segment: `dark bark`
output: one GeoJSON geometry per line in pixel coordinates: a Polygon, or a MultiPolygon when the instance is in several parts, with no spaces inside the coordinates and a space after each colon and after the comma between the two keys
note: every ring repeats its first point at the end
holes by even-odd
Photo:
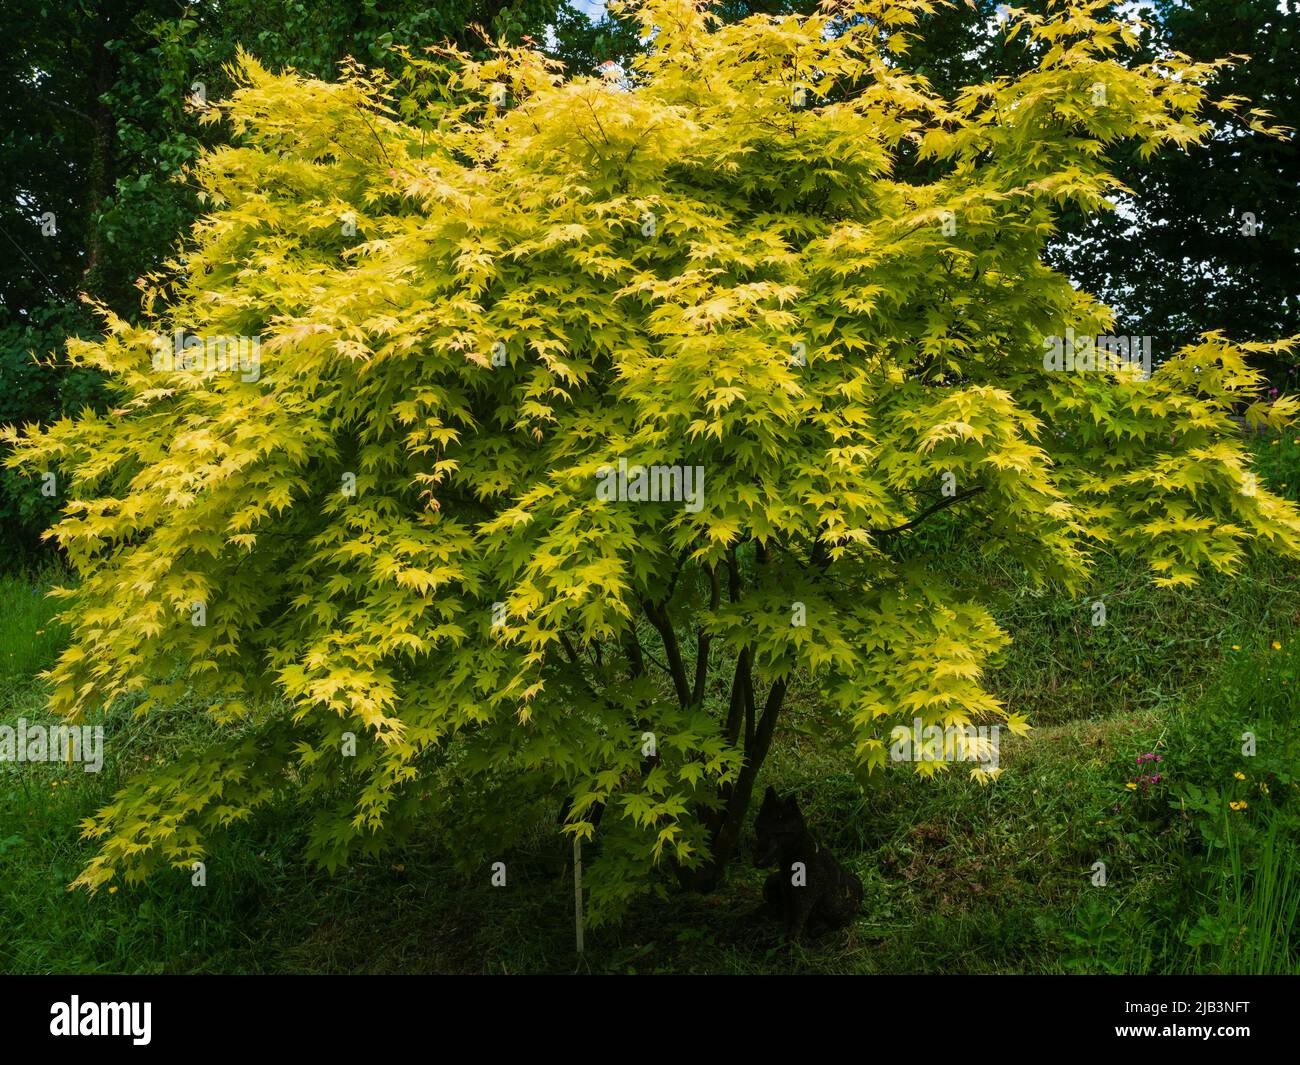
{"type": "Polygon", "coordinates": [[[697,891],[707,892],[716,888],[736,849],[752,797],[755,781],[768,753],[787,690],[787,680],[779,679],[772,684],[754,734],[752,746],[746,747],[744,764],[735,784],[724,792],[724,803],[711,834],[711,856],[709,862],[695,874],[693,885],[697,891]]]}
{"type": "Polygon", "coordinates": [[[680,705],[684,708],[691,704],[691,692],[681,651],[666,603],[655,603],[647,601],[644,605],[647,616],[662,638],[669,668],[673,683],[680,705]]]}
{"type": "Polygon", "coordinates": [[[634,625],[630,625],[624,639],[624,650],[628,657],[630,678],[634,680],[644,675],[646,671],[644,656],[634,625]]]}
{"type": "MultiPolygon", "coordinates": [[[[733,784],[718,791],[719,807],[703,811],[701,818],[710,835],[710,860],[682,881],[696,890],[706,892],[716,888],[733,856],[739,841],[757,778],[769,751],[787,691],[788,681],[780,677],[771,685],[760,716],[757,711],[754,683],[754,649],[747,645],[740,651],[732,681],[730,702],[724,733],[729,744],[735,746],[743,740],[744,759],[740,773],[733,784]]],[[[741,602],[743,588],[738,560],[734,548],[727,557],[728,596],[733,603],[741,602]]],[[[757,563],[762,568],[770,563],[766,545],[755,543],[757,563]]],[[[719,593],[716,575],[712,575],[712,607],[716,608],[719,593]]]]}
{"type": "MultiPolygon", "coordinates": [[[[694,681],[691,700],[693,706],[702,706],[706,685],[712,637],[701,628],[697,638],[697,650],[694,681]]],[[[709,569],[710,591],[709,611],[712,615],[718,608],[720,597],[720,582],[716,567],[709,569]]]]}
{"type": "Polygon", "coordinates": [[[112,88],[117,75],[115,58],[107,46],[113,31],[113,21],[108,10],[101,10],[101,17],[95,21],[96,35],[90,46],[89,97],[86,110],[91,126],[91,143],[92,153],[88,178],[86,260],[81,282],[83,290],[93,293],[98,289],[98,271],[103,258],[104,238],[97,216],[111,198],[116,178],[115,153],[116,117],[102,98],[112,88]]]}

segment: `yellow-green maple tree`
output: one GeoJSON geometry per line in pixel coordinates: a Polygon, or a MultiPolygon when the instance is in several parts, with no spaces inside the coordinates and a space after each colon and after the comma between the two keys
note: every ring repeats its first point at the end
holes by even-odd
{"type": "Polygon", "coordinates": [[[978,592],[944,580],[951,543],[1011,556],[1035,579],[1083,589],[1096,546],[1149,557],[1156,581],[1184,584],[1206,567],[1230,571],[1253,545],[1300,552],[1300,515],[1253,480],[1230,412],[1280,425],[1295,414],[1291,398],[1263,405],[1245,347],[1215,335],[1162,359],[1154,374],[1050,372],[1043,337],[1107,332],[1110,313],[1041,261],[1060,206],[1106,209],[1105,143],[1132,138],[1148,153],[1206,137],[1216,106],[1206,87],[1221,64],[1117,62],[1133,29],[1105,18],[1106,3],[1058,3],[1046,17],[1012,11],[1006,32],[1033,35],[1036,68],[944,99],[895,60],[927,0],[834,1],[812,17],[758,17],[723,26],[702,3],[648,0],[637,9],[650,47],[624,76],[567,78],[533,51],[505,48],[484,63],[455,52],[417,58],[393,81],[356,69],[336,85],[240,64],[241,90],[220,107],[234,142],[205,156],[192,173],[210,208],[171,273],[146,284],[147,330],[107,316],[107,339],[72,346],[112,378],[116,408],[16,434],[13,463],[34,475],[57,469],[67,500],[56,535],[80,578],[64,595],[74,641],[52,672],[54,708],[76,718],[125,697],[158,714],[187,686],[203,694],[226,735],[134,780],[85,826],[101,849],[77,882],[91,888],[204,856],[212,831],[295,794],[314,809],[311,853],[331,866],[432,822],[466,866],[497,857],[533,811],[564,809],[563,829],[599,843],[589,880],[598,917],[613,914],[663,866],[703,887],[714,883],[734,851],[754,784],[796,677],[816,692],[860,771],[883,767],[892,726],[1022,720],[983,687],[981,670],[1006,639],[978,592]],[[702,505],[601,499],[600,473],[620,460],[703,469],[702,505]],[[156,341],[170,333],[261,338],[258,375],[155,367],[156,341]],[[920,159],[938,176],[922,182],[899,164],[920,159]]]}

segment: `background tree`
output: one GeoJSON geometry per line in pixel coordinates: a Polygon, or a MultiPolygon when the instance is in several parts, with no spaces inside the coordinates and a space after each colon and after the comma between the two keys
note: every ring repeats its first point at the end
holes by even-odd
{"type": "Polygon", "coordinates": [[[557,10],[552,34],[547,43],[547,54],[563,63],[570,76],[589,76],[601,63],[610,60],[624,67],[643,48],[636,21],[617,12],[603,12],[597,19],[571,5],[564,5],[557,10]]]}
{"type": "Polygon", "coordinates": [[[943,578],[948,553],[978,550],[1013,559],[1034,579],[1084,589],[1095,551],[1144,556],[1160,584],[1188,584],[1205,568],[1230,572],[1251,548],[1300,552],[1300,514],[1256,484],[1228,413],[1244,400],[1252,417],[1281,426],[1297,409],[1290,397],[1265,404],[1248,358],[1290,345],[1234,345],[1213,334],[1167,356],[1155,373],[1050,371],[1043,338],[1107,331],[1110,312],[1042,260],[1063,204],[1096,212],[1115,185],[1101,148],[1129,139],[1144,153],[1196,143],[1219,112],[1203,88],[1224,63],[1116,63],[1136,36],[1086,3],[1018,17],[1009,28],[1041,42],[1032,70],[941,98],[885,51],[930,8],[923,0],[832,5],[815,16],[722,23],[691,2],[653,0],[635,11],[652,49],[635,63],[630,90],[594,77],[567,81],[537,52],[416,57],[396,80],[355,70],[342,85],[271,73],[244,57],[241,89],[221,108],[237,141],[202,155],[192,175],[210,209],[175,268],[146,291],[147,326],[105,312],[106,339],[69,346],[109,379],[114,408],[15,436],[12,464],[30,476],[57,468],[68,502],[55,534],[82,579],[64,593],[74,640],[52,673],[54,708],[76,718],[122,698],[162,713],[185,685],[206,695],[218,735],[132,783],[86,825],[102,849],[77,882],[92,888],[205,856],[212,832],[291,795],[314,808],[311,854],[329,866],[395,843],[415,823],[432,820],[467,869],[501,857],[510,841],[564,804],[564,831],[596,842],[591,902],[607,918],[667,866],[701,889],[715,885],[736,849],[756,779],[793,689],[813,700],[860,773],[884,767],[893,726],[1022,721],[983,688],[983,666],[1007,642],[981,596],[943,578]],[[160,364],[157,343],[178,329],[197,337],[260,336],[257,374],[160,364]],[[600,490],[618,464],[702,469],[702,497],[657,499],[600,490]],[[893,173],[909,151],[935,169],[927,181],[893,173]]]}
{"type": "MultiPolygon", "coordinates": [[[[1300,332],[1300,222],[1289,208],[1300,190],[1300,157],[1294,136],[1267,136],[1233,116],[1222,116],[1199,145],[1144,161],[1127,146],[1115,153],[1116,175],[1133,192],[1120,198],[1124,210],[1071,221],[1069,240],[1061,243],[1060,261],[1073,277],[1112,306],[1133,334],[1169,335],[1184,343],[1204,330],[1221,330],[1234,339],[1252,340],[1300,332]]],[[[1271,0],[1199,0],[1195,5],[1158,0],[1141,40],[1144,58],[1177,52],[1199,61],[1230,53],[1251,58],[1223,72],[1219,91],[1239,95],[1289,129],[1300,127],[1300,93],[1293,62],[1300,45],[1300,4],[1271,0]]],[[[1265,367],[1277,384],[1295,383],[1293,359],[1269,360],[1265,367]]]]}

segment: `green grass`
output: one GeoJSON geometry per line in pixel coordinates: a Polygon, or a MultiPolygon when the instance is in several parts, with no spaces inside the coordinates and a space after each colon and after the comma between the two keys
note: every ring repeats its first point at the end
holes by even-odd
{"type": "Polygon", "coordinates": [[[66,629],[52,619],[58,608],[58,602],[49,598],[44,593],[59,579],[59,570],[48,569],[35,575],[0,575],[0,681],[13,680],[25,681],[38,671],[47,668],[67,641],[66,629]]]}
{"type": "MultiPolygon", "coordinates": [[[[173,756],[204,723],[200,706],[183,703],[141,721],[122,705],[106,717],[108,761],[98,776],[49,765],[0,765],[0,968],[17,972],[481,972],[944,973],[1299,972],[1300,791],[1300,566],[1256,558],[1235,578],[1211,578],[1191,590],[1157,591],[1139,566],[1102,559],[1094,590],[1108,603],[1108,625],[1093,628],[1087,601],[1025,590],[1012,570],[969,560],[967,578],[997,590],[996,611],[1016,641],[992,674],[996,691],[1037,725],[1026,738],[1003,739],[1001,780],[985,787],[955,772],[929,782],[900,771],[879,774],[861,789],[816,702],[798,688],[761,784],[796,791],[816,833],[864,880],[865,904],[857,924],[812,946],[784,947],[774,925],[754,917],[764,877],[743,848],[723,890],[706,897],[678,893],[637,903],[620,927],[588,930],[586,956],[574,956],[569,846],[546,830],[508,856],[509,888],[457,876],[436,838],[412,838],[402,850],[331,876],[303,864],[304,820],[293,808],[272,812],[234,830],[214,845],[202,889],[179,871],[93,898],[64,889],[92,853],[76,826],[136,770],[173,756]],[[1142,790],[1137,755],[1160,753],[1161,783],[1142,790]],[[1258,756],[1242,756],[1240,737],[1247,730],[1258,736],[1258,756]],[[1096,862],[1106,865],[1106,886],[1092,883],[1096,862]],[[1247,805],[1225,814],[1228,800],[1247,805]]],[[[0,684],[0,722],[43,720],[44,685],[32,675],[52,662],[63,635],[49,624],[49,602],[32,593],[33,580],[0,581],[0,649],[10,657],[0,684]]],[[[1290,495],[1300,483],[1300,447],[1260,440],[1266,476],[1290,495]]]]}
{"type": "Polygon", "coordinates": [[[1225,973],[1242,973],[1254,975],[1293,974],[1300,971],[1300,947],[1294,935],[1300,910],[1300,870],[1296,866],[1295,841],[1282,830],[1280,820],[1269,821],[1256,854],[1249,856],[1239,833],[1231,827],[1231,814],[1224,814],[1226,843],[1218,873],[1217,895],[1209,894],[1207,905],[1187,939],[1189,954],[1186,969],[1225,973]]]}

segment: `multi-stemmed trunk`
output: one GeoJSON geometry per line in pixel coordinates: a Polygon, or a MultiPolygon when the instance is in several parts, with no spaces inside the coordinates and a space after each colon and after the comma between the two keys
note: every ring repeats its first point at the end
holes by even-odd
{"type": "Polygon", "coordinates": [[[752,797],[756,779],[769,750],[776,723],[784,699],[787,683],[779,679],[772,686],[761,717],[751,735],[747,735],[744,763],[736,781],[719,794],[723,804],[706,822],[710,831],[710,858],[704,866],[693,872],[690,885],[701,891],[711,891],[718,885],[736,849],[752,797]]]}

